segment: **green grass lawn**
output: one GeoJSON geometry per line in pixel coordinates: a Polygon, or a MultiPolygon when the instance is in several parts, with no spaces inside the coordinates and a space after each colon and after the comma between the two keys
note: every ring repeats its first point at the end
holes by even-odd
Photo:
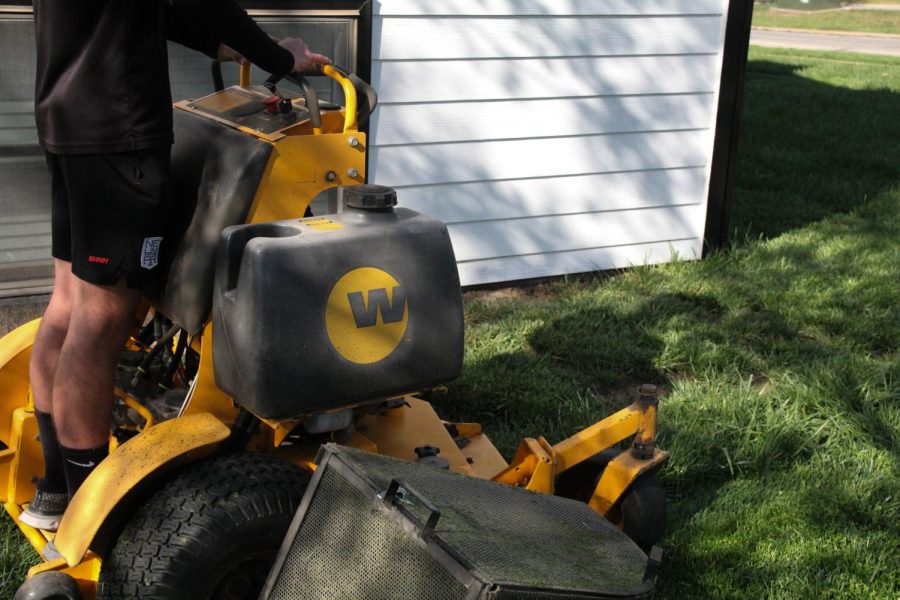
{"type": "Polygon", "coordinates": [[[781,11],[762,4],[754,5],[753,27],[762,27],[857,32],[900,35],[900,11],[858,10],[840,10],[805,13],[781,11]]]}
{"type": "MultiPolygon", "coordinates": [[[[885,58],[752,48],[746,87],[734,214],[735,248],[700,261],[637,268],[607,277],[547,284],[536,288],[467,294],[466,373],[438,403],[445,417],[481,421],[508,457],[521,437],[543,434],[554,443],[629,402],[628,395],[639,382],[654,382],[666,390],[660,406],[660,444],[673,455],[662,475],[669,499],[669,521],[658,598],[899,598],[900,589],[900,289],[900,62],[885,58]]],[[[0,597],[9,597],[36,558],[7,517],[0,522],[0,597]]]]}
{"type": "Polygon", "coordinates": [[[900,594],[900,276],[900,62],[887,59],[752,48],[746,86],[734,223],[738,238],[735,249],[701,261],[632,269],[608,278],[547,284],[530,290],[469,294],[466,310],[468,326],[465,374],[441,403],[443,413],[482,421],[508,456],[522,435],[543,434],[555,442],[627,403],[627,394],[640,382],[655,382],[668,391],[660,406],[660,442],[673,456],[662,476],[670,499],[670,528],[658,598],[897,598],[900,594]]]}

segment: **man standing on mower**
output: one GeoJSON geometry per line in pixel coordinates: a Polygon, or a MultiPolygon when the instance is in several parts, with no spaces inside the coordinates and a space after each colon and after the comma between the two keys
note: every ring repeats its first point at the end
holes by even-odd
{"type": "Polygon", "coordinates": [[[135,317],[141,290],[159,283],[159,247],[167,242],[164,231],[170,202],[170,148],[173,141],[172,114],[166,46],[167,38],[213,57],[242,59],[242,54],[265,70],[280,75],[331,62],[324,56],[310,52],[302,39],[290,38],[275,42],[257,26],[235,0],[93,0],[85,3],[66,0],[34,0],[37,50],[36,115],[39,136],[52,177],[52,253],[55,265],[54,290],[33,344],[30,379],[46,472],[20,521],[40,529],[55,530],[72,496],[96,465],[107,456],[116,364],[135,317]]]}

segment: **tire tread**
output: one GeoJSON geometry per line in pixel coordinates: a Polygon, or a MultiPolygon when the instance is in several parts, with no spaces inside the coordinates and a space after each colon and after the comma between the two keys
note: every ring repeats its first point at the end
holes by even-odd
{"type": "Polygon", "coordinates": [[[287,527],[305,491],[310,476],[296,466],[266,454],[235,454],[208,460],[189,467],[144,502],[122,532],[114,547],[102,565],[98,595],[101,600],[136,598],[152,600],[173,600],[186,597],[183,588],[184,577],[195,578],[207,561],[209,541],[225,538],[240,527],[275,520],[287,527]]]}

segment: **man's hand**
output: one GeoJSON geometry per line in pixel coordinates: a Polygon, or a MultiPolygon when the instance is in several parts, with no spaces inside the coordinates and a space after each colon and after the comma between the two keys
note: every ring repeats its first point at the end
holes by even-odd
{"type": "Polygon", "coordinates": [[[331,59],[323,55],[311,52],[304,41],[299,38],[284,38],[278,43],[283,47],[290,51],[294,58],[294,67],[292,72],[301,72],[316,64],[321,65],[327,65],[332,63],[331,59]]]}
{"type": "Polygon", "coordinates": [[[226,62],[233,61],[241,65],[249,64],[250,62],[248,59],[227,45],[220,43],[217,52],[217,59],[221,62],[226,62]]]}

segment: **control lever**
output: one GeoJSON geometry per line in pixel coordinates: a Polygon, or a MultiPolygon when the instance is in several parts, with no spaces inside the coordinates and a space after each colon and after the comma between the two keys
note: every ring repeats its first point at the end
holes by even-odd
{"type": "MultiPolygon", "coordinates": [[[[313,87],[306,78],[299,74],[290,74],[284,77],[296,85],[301,90],[310,118],[310,123],[315,133],[321,133],[321,113],[316,92],[313,87]]],[[[272,74],[263,84],[273,95],[278,96],[276,85],[282,78],[272,74]]]]}

